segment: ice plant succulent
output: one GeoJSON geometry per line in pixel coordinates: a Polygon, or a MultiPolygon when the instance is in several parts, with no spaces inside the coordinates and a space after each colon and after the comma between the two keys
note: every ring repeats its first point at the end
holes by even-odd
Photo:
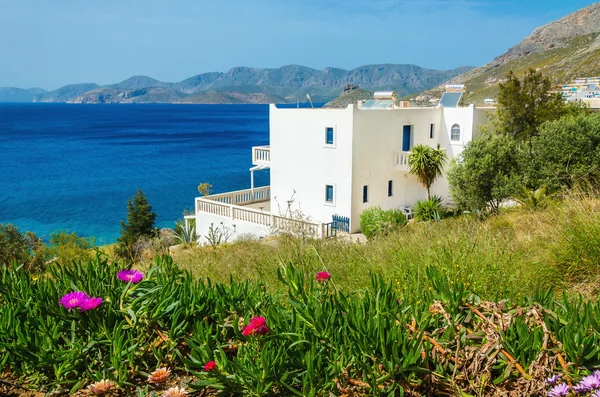
{"type": "Polygon", "coordinates": [[[112,381],[103,379],[103,380],[90,384],[87,389],[90,393],[96,396],[102,396],[110,392],[111,388],[115,385],[112,381]]]}
{"type": "Polygon", "coordinates": [[[553,387],[548,393],[548,397],[561,397],[568,396],[571,392],[571,387],[564,383],[562,383],[558,385],[553,387]]]}
{"type": "Polygon", "coordinates": [[[165,383],[168,379],[171,373],[170,369],[166,368],[162,367],[164,368],[159,368],[157,369],[149,375],[148,380],[151,383],[160,384],[165,383]]]}
{"type": "Polygon", "coordinates": [[[203,368],[205,372],[210,372],[216,369],[217,366],[215,361],[210,361],[206,363],[203,368]]]}
{"type": "Polygon", "coordinates": [[[250,323],[242,330],[242,335],[247,337],[253,335],[263,335],[267,334],[270,330],[266,323],[266,319],[260,316],[259,317],[255,317],[251,319],[250,323]]]}
{"type": "Polygon", "coordinates": [[[59,304],[69,310],[72,310],[76,308],[79,308],[82,303],[89,299],[89,296],[84,292],[79,291],[75,291],[65,295],[60,299],[59,304]]]}
{"type": "Polygon", "coordinates": [[[176,386],[168,389],[164,391],[165,392],[161,395],[164,397],[181,397],[187,395],[187,393],[184,388],[180,388],[176,386]]]}
{"type": "Polygon", "coordinates": [[[317,282],[325,282],[331,279],[331,274],[327,272],[318,272],[315,277],[317,282]]]}
{"type": "Polygon", "coordinates": [[[136,284],[140,282],[144,278],[144,274],[141,272],[137,270],[133,269],[129,269],[127,270],[122,270],[117,273],[117,277],[120,281],[129,282],[136,284]]]}

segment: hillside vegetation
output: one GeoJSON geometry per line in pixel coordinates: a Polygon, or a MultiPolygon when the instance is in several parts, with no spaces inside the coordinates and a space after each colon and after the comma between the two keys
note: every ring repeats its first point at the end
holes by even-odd
{"type": "MultiPolygon", "coordinates": [[[[524,76],[530,68],[539,69],[557,86],[571,82],[574,78],[600,75],[600,3],[595,3],[558,20],[538,28],[528,37],[486,65],[473,69],[452,79],[447,83],[454,84],[466,84],[467,92],[463,99],[464,103],[483,103],[484,98],[495,98],[499,89],[499,85],[511,70],[518,76],[524,76]]],[[[443,89],[443,85],[434,90],[426,91],[427,94],[439,96],[443,89]]]]}

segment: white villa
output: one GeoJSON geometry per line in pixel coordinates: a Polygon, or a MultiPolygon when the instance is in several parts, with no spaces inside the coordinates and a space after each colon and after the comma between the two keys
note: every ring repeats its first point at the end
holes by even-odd
{"type": "MultiPolygon", "coordinates": [[[[413,145],[424,144],[434,147],[440,144],[451,158],[460,154],[466,144],[479,134],[479,126],[488,122],[485,114],[491,108],[457,107],[463,92],[451,86],[436,107],[404,107],[396,101],[394,92],[376,93],[373,99],[343,109],[321,108],[280,108],[270,104],[270,146],[252,147],[251,186],[245,190],[196,198],[194,216],[200,244],[205,244],[211,228],[228,231],[232,240],[241,235],[251,234],[260,237],[284,231],[307,233],[316,237],[330,236],[334,231],[354,233],[360,231],[359,216],[364,209],[375,205],[384,209],[401,208],[408,214],[412,205],[418,200],[426,198],[426,190],[408,170],[407,161],[413,145]],[[270,186],[254,187],[253,171],[270,168],[270,186]]],[[[451,202],[447,180],[444,175],[433,184],[432,193],[444,197],[447,204],[451,202]]]]}

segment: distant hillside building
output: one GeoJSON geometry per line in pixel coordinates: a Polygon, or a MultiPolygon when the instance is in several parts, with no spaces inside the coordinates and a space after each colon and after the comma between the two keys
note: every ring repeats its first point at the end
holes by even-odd
{"type": "Polygon", "coordinates": [[[579,100],[587,104],[592,108],[596,109],[600,108],[600,77],[589,77],[585,78],[578,78],[571,84],[566,84],[562,86],[562,96],[568,101],[575,101],[579,100]]]}
{"type": "MultiPolygon", "coordinates": [[[[439,105],[430,107],[407,107],[408,102],[400,103],[393,92],[375,93],[372,99],[342,109],[322,108],[280,108],[270,104],[270,146],[252,147],[252,164],[249,189],[195,198],[195,216],[200,245],[207,243],[207,236],[217,228],[232,234],[232,239],[242,235],[266,236],[277,233],[293,233],[321,237],[343,232],[352,233],[360,231],[359,214],[369,207],[378,206],[384,209],[403,209],[408,215],[416,201],[426,198],[426,190],[409,171],[408,160],[413,145],[424,144],[435,148],[439,143],[450,158],[459,156],[466,144],[480,134],[479,125],[489,123],[485,113],[491,109],[458,106],[464,89],[452,88],[443,94],[439,105]],[[262,169],[270,169],[270,186],[255,187],[253,173],[262,169]]],[[[447,203],[452,201],[446,176],[441,176],[432,187],[432,193],[443,197],[447,203]]]]}

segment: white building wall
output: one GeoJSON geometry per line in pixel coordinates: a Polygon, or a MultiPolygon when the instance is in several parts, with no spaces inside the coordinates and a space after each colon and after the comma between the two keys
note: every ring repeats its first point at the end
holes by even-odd
{"type": "Polygon", "coordinates": [[[351,227],[354,232],[359,230],[359,215],[364,209],[374,206],[379,206],[383,209],[391,209],[409,205],[420,199],[426,198],[426,189],[417,181],[416,177],[405,171],[397,170],[395,166],[395,153],[402,150],[403,131],[404,125],[412,125],[412,145],[423,144],[435,147],[444,133],[442,129],[442,112],[440,108],[405,108],[385,110],[356,110],[354,120],[353,181],[351,227]],[[363,204],[363,188],[366,184],[368,188],[368,202],[363,204]],[[393,195],[388,198],[388,183],[391,179],[393,183],[393,195]],[[434,123],[434,137],[430,138],[430,125],[434,123]]]}
{"type": "Polygon", "coordinates": [[[212,224],[213,229],[219,228],[221,232],[227,233],[231,236],[227,242],[231,242],[243,235],[252,235],[257,238],[269,236],[271,232],[270,228],[266,226],[249,222],[238,220],[232,220],[231,218],[202,212],[197,212],[196,217],[196,232],[199,237],[197,242],[201,245],[208,244],[208,238],[209,230],[212,224]]]}
{"type": "Polygon", "coordinates": [[[276,215],[286,213],[287,201],[293,199],[292,210],[300,210],[314,221],[329,223],[333,214],[349,216],[351,208],[352,174],[353,106],[343,109],[280,109],[272,104],[270,108],[271,188],[271,212],[276,215]],[[334,203],[325,202],[326,185],[334,185],[334,203]],[[326,145],[326,127],[334,127],[334,145],[326,145]]]}

